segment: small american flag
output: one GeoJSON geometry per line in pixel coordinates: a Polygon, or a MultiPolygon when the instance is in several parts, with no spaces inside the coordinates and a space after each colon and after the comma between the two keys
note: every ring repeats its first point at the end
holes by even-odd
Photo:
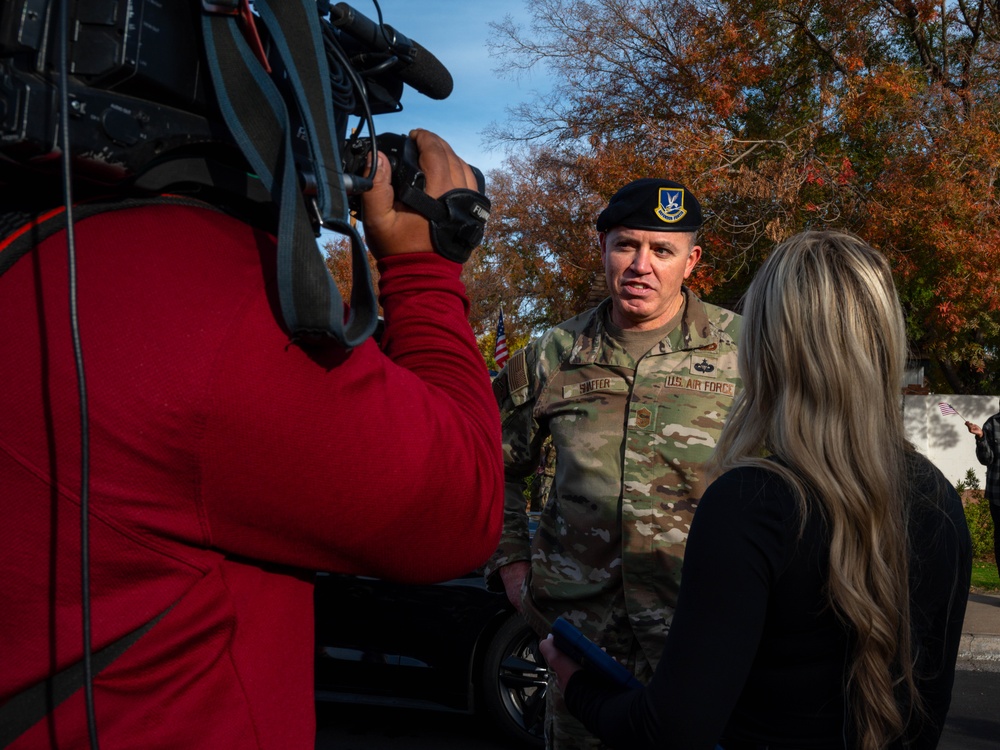
{"type": "Polygon", "coordinates": [[[503,319],[502,308],[499,314],[496,335],[494,358],[498,369],[502,369],[509,356],[507,346],[503,319]]]}
{"type": "Polygon", "coordinates": [[[955,415],[961,417],[961,415],[949,404],[944,402],[940,402],[939,406],[942,416],[955,415]]]}

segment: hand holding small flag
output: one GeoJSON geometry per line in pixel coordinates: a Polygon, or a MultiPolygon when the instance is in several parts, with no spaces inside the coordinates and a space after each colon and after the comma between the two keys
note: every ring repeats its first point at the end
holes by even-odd
{"type": "Polygon", "coordinates": [[[938,405],[943,416],[953,415],[958,416],[963,419],[968,431],[980,439],[983,435],[982,429],[977,425],[967,420],[958,413],[951,404],[942,402],[938,405]]]}
{"type": "Polygon", "coordinates": [[[964,420],[964,419],[949,403],[941,402],[939,406],[942,416],[954,415],[958,416],[964,420]]]}

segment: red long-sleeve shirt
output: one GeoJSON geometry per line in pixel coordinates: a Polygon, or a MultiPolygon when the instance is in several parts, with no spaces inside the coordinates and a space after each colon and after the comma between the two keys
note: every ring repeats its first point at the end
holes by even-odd
{"type": "MultiPolygon", "coordinates": [[[[444,580],[475,567],[494,550],[499,535],[503,497],[499,421],[484,364],[466,320],[467,304],[457,265],[430,253],[386,258],[380,265],[385,328],[381,348],[372,340],[348,353],[336,346],[315,356],[292,344],[277,322],[273,239],[215,211],[188,207],[156,206],[105,213],[77,223],[78,302],[90,421],[90,530],[93,648],[99,649],[176,603],[163,620],[95,679],[95,705],[102,748],[312,748],[315,740],[312,689],[313,629],[311,570],[322,569],[416,581],[444,580]]],[[[81,658],[79,412],[69,324],[65,235],[60,231],[0,276],[0,579],[1,702],[81,658]]],[[[20,738],[13,748],[85,747],[86,723],[82,689],[20,738]]]]}

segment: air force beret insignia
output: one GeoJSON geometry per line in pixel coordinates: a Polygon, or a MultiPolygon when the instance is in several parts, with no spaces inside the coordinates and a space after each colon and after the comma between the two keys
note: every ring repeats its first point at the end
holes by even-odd
{"type": "Polygon", "coordinates": [[[684,206],[684,198],[685,190],[682,188],[669,188],[665,187],[659,189],[658,198],[658,205],[655,211],[656,216],[667,223],[673,224],[683,219],[687,212],[684,206]]]}

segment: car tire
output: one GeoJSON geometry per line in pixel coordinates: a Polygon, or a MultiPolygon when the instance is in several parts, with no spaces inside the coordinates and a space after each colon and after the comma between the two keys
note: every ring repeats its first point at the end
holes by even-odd
{"type": "Polygon", "coordinates": [[[544,747],[545,696],[548,677],[548,671],[538,648],[538,636],[520,615],[511,615],[500,627],[492,638],[484,659],[481,683],[484,705],[489,716],[508,737],[523,746],[539,748],[544,747]]]}

